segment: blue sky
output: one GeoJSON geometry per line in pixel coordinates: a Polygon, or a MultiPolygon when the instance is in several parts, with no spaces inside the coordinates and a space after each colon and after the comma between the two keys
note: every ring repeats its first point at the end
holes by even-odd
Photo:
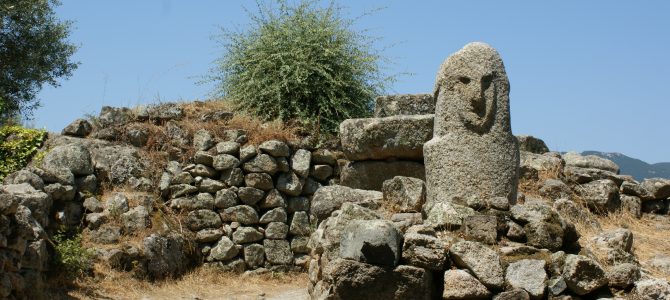
{"type": "MultiPolygon", "coordinates": [[[[670,1],[409,1],[351,0],[337,2],[346,7],[346,16],[355,17],[379,7],[387,8],[359,20],[355,26],[381,38],[379,49],[394,45],[384,53],[394,62],[388,68],[389,73],[413,73],[409,76],[400,76],[389,93],[431,93],[438,67],[445,58],[469,42],[482,41],[490,44],[502,54],[511,84],[511,111],[514,134],[530,134],[542,138],[553,151],[596,150],[622,153],[651,162],[670,161],[670,26],[670,1]]],[[[248,0],[205,1],[147,0],[82,1],[63,0],[63,5],[57,8],[58,18],[73,20],[75,24],[70,39],[81,46],[74,59],[82,63],[71,78],[57,88],[46,87],[40,94],[43,106],[35,114],[33,126],[58,132],[71,121],[87,114],[98,114],[101,105],[132,106],[145,103],[206,99],[212,86],[195,84],[222,52],[211,36],[219,32],[218,26],[244,28],[249,22],[243,6],[253,10],[256,3],[248,0]]]]}

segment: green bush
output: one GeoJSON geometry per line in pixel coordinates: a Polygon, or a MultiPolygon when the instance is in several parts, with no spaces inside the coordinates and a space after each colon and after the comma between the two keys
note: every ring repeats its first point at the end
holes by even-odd
{"type": "Polygon", "coordinates": [[[382,75],[380,64],[383,60],[379,52],[373,49],[375,39],[356,31],[352,28],[353,20],[344,18],[341,13],[342,8],[331,2],[325,8],[315,1],[302,0],[292,5],[282,0],[277,0],[275,6],[259,4],[257,14],[249,14],[253,22],[246,31],[232,31],[223,29],[219,38],[224,50],[223,56],[217,60],[207,79],[216,83],[215,95],[231,101],[237,108],[266,120],[299,121],[325,132],[335,132],[341,121],[348,118],[362,117],[371,114],[373,98],[382,93],[394,77],[382,75]]]}
{"type": "Polygon", "coordinates": [[[45,130],[28,129],[17,125],[0,127],[0,180],[4,179],[5,176],[26,166],[30,159],[37,151],[41,146],[47,134],[45,130]]]}
{"type": "Polygon", "coordinates": [[[69,276],[78,277],[90,271],[92,267],[93,251],[83,247],[81,241],[81,234],[76,234],[69,238],[65,233],[61,232],[54,236],[56,258],[56,262],[59,267],[61,267],[61,271],[69,276]]]}

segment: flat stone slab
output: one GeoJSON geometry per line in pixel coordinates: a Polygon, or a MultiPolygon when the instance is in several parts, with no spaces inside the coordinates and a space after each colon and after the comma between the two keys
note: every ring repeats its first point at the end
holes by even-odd
{"type": "Polygon", "coordinates": [[[423,160],[423,144],[433,137],[433,122],[434,115],[414,115],[412,116],[397,116],[378,118],[348,119],[340,124],[340,137],[343,151],[347,159],[355,161],[370,160],[381,160],[392,158],[411,160],[423,160]]]}
{"type": "Polygon", "coordinates": [[[425,180],[425,169],[423,164],[415,161],[369,161],[349,162],[342,167],[341,173],[340,184],[346,186],[357,189],[381,191],[383,186],[384,181],[391,179],[397,176],[401,176],[417,178],[425,180]]]}
{"type": "Polygon", "coordinates": [[[434,114],[435,110],[435,100],[431,94],[403,94],[399,95],[390,95],[377,97],[376,100],[374,117],[384,117],[400,115],[415,115],[434,114]]]}

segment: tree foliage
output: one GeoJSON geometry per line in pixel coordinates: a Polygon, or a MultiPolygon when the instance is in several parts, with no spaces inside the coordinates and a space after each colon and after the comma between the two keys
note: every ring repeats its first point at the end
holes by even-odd
{"type": "Polygon", "coordinates": [[[248,29],[239,31],[224,30],[219,37],[224,52],[207,78],[216,83],[215,95],[229,100],[240,109],[267,120],[279,119],[283,121],[296,120],[315,126],[324,132],[335,132],[343,119],[367,116],[371,111],[373,98],[383,92],[392,77],[383,76],[380,64],[385,60],[373,46],[375,39],[353,29],[354,20],[342,17],[342,8],[331,2],[325,7],[316,1],[302,0],[292,4],[282,0],[277,0],[274,6],[258,2],[258,12],[249,14],[252,22],[248,29]]]}
{"type": "Polygon", "coordinates": [[[69,77],[78,64],[69,60],[77,47],[67,41],[71,22],[57,20],[53,10],[60,3],[56,0],[0,0],[0,120],[19,115],[30,116],[32,110],[39,105],[36,95],[45,83],[54,86],[58,86],[57,79],[61,77],[69,77]]]}

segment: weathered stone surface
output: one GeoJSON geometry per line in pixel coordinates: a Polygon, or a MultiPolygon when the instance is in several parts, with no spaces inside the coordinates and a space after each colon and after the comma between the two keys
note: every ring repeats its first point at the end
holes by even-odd
{"type": "Polygon", "coordinates": [[[619,199],[618,194],[619,188],[612,180],[606,179],[589,182],[581,185],[577,189],[578,193],[590,208],[596,212],[600,212],[615,211],[619,206],[619,199]]]}
{"type": "Polygon", "coordinates": [[[340,184],[346,186],[357,189],[372,190],[381,191],[384,181],[391,179],[397,176],[411,177],[425,180],[425,169],[424,165],[418,162],[410,161],[400,161],[368,161],[348,162],[342,167],[340,179],[340,184]]]}
{"type": "Polygon", "coordinates": [[[616,173],[604,170],[593,168],[584,168],[573,166],[565,166],[564,170],[565,180],[569,182],[581,184],[587,183],[596,180],[601,180],[608,179],[614,181],[617,185],[622,183],[622,179],[618,177],[616,173]]]}
{"type": "Polygon", "coordinates": [[[227,236],[223,236],[211,250],[208,259],[210,261],[226,261],[231,259],[235,257],[239,253],[239,249],[235,245],[227,236]]]}
{"type": "Polygon", "coordinates": [[[586,155],[584,156],[578,153],[574,152],[568,152],[562,156],[565,161],[566,165],[578,167],[583,168],[591,168],[603,170],[612,172],[618,175],[619,171],[619,166],[610,160],[594,155],[586,155]]]}
{"type": "Polygon", "coordinates": [[[377,266],[345,259],[336,259],[323,268],[323,283],[329,287],[322,296],[337,299],[408,299],[432,299],[433,284],[431,274],[420,268],[408,266],[399,266],[391,271],[377,266]]]}
{"type": "Polygon", "coordinates": [[[260,201],[265,195],[264,191],[256,188],[250,187],[243,187],[239,188],[237,193],[240,200],[244,203],[248,205],[253,205],[260,201]]]}
{"type": "Polygon", "coordinates": [[[318,165],[313,165],[310,169],[310,173],[311,177],[321,182],[324,182],[333,175],[334,171],[333,167],[329,165],[322,165],[316,164],[318,165]]]}
{"type": "Polygon", "coordinates": [[[516,137],[519,144],[519,151],[525,151],[537,154],[542,154],[550,151],[549,149],[543,140],[532,136],[526,135],[520,135],[516,137]]]}
{"type": "Polygon", "coordinates": [[[280,173],[277,179],[277,189],[282,192],[290,196],[298,196],[301,194],[304,180],[300,178],[293,172],[280,173]]]}
{"type": "Polygon", "coordinates": [[[209,149],[214,146],[214,139],[211,133],[208,131],[204,129],[199,129],[201,130],[196,131],[193,136],[193,146],[198,150],[205,151],[209,149]]]}
{"type": "Polygon", "coordinates": [[[203,209],[192,211],[187,215],[186,224],[192,231],[196,231],[207,228],[219,228],[222,224],[221,217],[215,212],[211,210],[203,209]]]}
{"type": "Polygon", "coordinates": [[[532,299],[542,299],[545,292],[545,282],[547,279],[547,275],[545,269],[545,260],[525,259],[510,264],[507,268],[505,278],[506,283],[511,287],[526,290],[532,299]]]}
{"type": "Polygon", "coordinates": [[[275,158],[267,154],[263,153],[264,154],[259,154],[255,156],[247,162],[243,164],[243,168],[245,172],[252,173],[252,172],[259,173],[261,172],[273,175],[278,171],[278,166],[277,162],[275,158]]]}
{"type": "Polygon", "coordinates": [[[208,178],[203,178],[198,187],[198,191],[199,191],[203,193],[215,193],[220,190],[224,188],[225,188],[225,184],[224,184],[220,181],[208,178]]]}
{"type": "Polygon", "coordinates": [[[625,289],[631,286],[640,279],[641,275],[639,266],[635,264],[628,263],[624,263],[612,267],[607,274],[608,283],[610,287],[614,287],[620,289],[625,289]]]}
{"type": "Polygon", "coordinates": [[[332,259],[339,257],[341,236],[344,228],[354,220],[370,220],[381,219],[380,215],[374,211],[346,201],[342,206],[341,209],[325,220],[320,224],[318,229],[310,236],[310,246],[316,253],[321,254],[328,259],[332,259]]]}
{"type": "Polygon", "coordinates": [[[262,224],[267,224],[271,222],[279,222],[286,223],[287,221],[287,216],[286,211],[283,207],[279,207],[268,211],[262,215],[262,216],[259,221],[262,224]]]}
{"type": "Polygon", "coordinates": [[[93,174],[94,170],[90,152],[83,145],[76,143],[67,145],[57,146],[47,152],[42,162],[42,168],[49,171],[56,171],[60,169],[66,169],[71,171],[75,176],[88,175],[93,174]]]}
{"type": "Polygon", "coordinates": [[[438,239],[434,236],[416,233],[406,233],[404,236],[402,255],[402,259],[404,263],[430,270],[439,271],[443,270],[449,266],[448,251],[448,245],[442,240],[438,239]]]}
{"type": "Polygon", "coordinates": [[[465,217],[463,223],[465,234],[467,239],[480,242],[487,244],[495,244],[497,237],[497,225],[498,221],[496,216],[482,215],[474,215],[465,217]]]}
{"type": "Polygon", "coordinates": [[[449,300],[484,299],[490,299],[491,294],[484,285],[466,271],[462,270],[447,270],[444,275],[444,288],[442,296],[442,299],[449,300]]]}
{"type": "Polygon", "coordinates": [[[648,265],[663,273],[663,274],[670,275],[670,255],[664,254],[657,254],[648,261],[647,262],[648,265]]]}
{"type": "Polygon", "coordinates": [[[340,257],[376,265],[388,267],[394,267],[398,264],[402,250],[401,251],[402,236],[394,226],[392,222],[384,220],[356,220],[347,225],[341,235],[340,250],[340,257]]]}
{"type": "Polygon", "coordinates": [[[424,145],[424,161],[426,168],[427,199],[425,211],[429,212],[439,203],[449,202],[459,204],[466,204],[469,198],[479,198],[483,201],[493,197],[506,197],[511,201],[516,200],[519,163],[519,153],[517,141],[511,132],[509,109],[509,83],[501,58],[495,49],[483,43],[471,43],[445,60],[438,73],[434,94],[437,99],[434,129],[434,137],[424,145]]]}
{"type": "Polygon", "coordinates": [[[423,144],[432,137],[433,127],[433,115],[414,115],[412,116],[396,116],[381,118],[349,119],[341,122],[339,133],[343,151],[347,159],[355,161],[366,160],[381,160],[391,158],[411,160],[421,160],[423,156],[423,144]]]}
{"type": "Polygon", "coordinates": [[[491,289],[502,289],[504,282],[504,274],[499,255],[493,250],[477,242],[464,241],[456,243],[450,247],[450,254],[455,265],[462,268],[466,268],[473,272],[476,277],[486,286],[491,289]]]}
{"type": "Polygon", "coordinates": [[[123,125],[131,121],[134,117],[132,112],[129,108],[123,107],[118,108],[114,107],[106,106],[102,106],[98,119],[102,127],[115,126],[123,125]]]}
{"type": "Polygon", "coordinates": [[[217,154],[227,154],[235,156],[239,154],[240,148],[240,144],[236,142],[230,141],[225,141],[217,143],[215,149],[217,154]]]}
{"type": "Polygon", "coordinates": [[[312,153],[304,149],[300,149],[295,152],[291,158],[291,168],[299,177],[306,178],[309,174],[312,153]]]}
{"type": "Polygon", "coordinates": [[[62,134],[65,135],[79,137],[84,137],[88,135],[92,130],[92,126],[88,120],[82,119],[77,119],[68,125],[62,130],[62,134]]]}
{"type": "Polygon", "coordinates": [[[233,190],[229,189],[224,189],[217,191],[214,200],[214,206],[217,208],[229,208],[235,206],[239,204],[239,200],[237,194],[233,190]]]}
{"type": "Polygon", "coordinates": [[[125,233],[130,233],[147,228],[151,226],[151,222],[149,212],[145,207],[140,205],[126,212],[121,215],[121,219],[123,224],[123,228],[125,233]]]}
{"type": "Polygon", "coordinates": [[[670,179],[658,178],[647,179],[643,180],[640,186],[650,194],[652,199],[665,199],[670,198],[670,179]]]}
{"type": "Polygon", "coordinates": [[[646,300],[666,299],[670,298],[670,284],[667,280],[663,279],[644,279],[646,280],[641,280],[635,283],[635,295],[641,299],[646,300]]]}
{"type": "Polygon", "coordinates": [[[275,140],[268,140],[259,145],[259,149],[265,153],[267,153],[275,157],[288,157],[290,153],[290,150],[287,144],[281,141],[275,140]]]}
{"type": "Polygon", "coordinates": [[[282,222],[270,222],[267,226],[265,230],[265,237],[269,239],[284,239],[287,237],[289,230],[289,226],[286,224],[282,222]]]}
{"type": "Polygon", "coordinates": [[[440,203],[435,205],[435,209],[426,212],[426,218],[425,223],[437,227],[443,227],[449,229],[457,229],[461,227],[464,219],[475,214],[475,211],[469,207],[451,203],[440,203]]]}
{"type": "Polygon", "coordinates": [[[530,298],[527,292],[523,290],[519,289],[513,289],[513,290],[502,292],[498,294],[493,297],[493,300],[529,300],[530,298]]]}
{"type": "Polygon", "coordinates": [[[215,170],[223,171],[224,170],[232,169],[238,167],[240,163],[238,159],[234,156],[227,154],[220,154],[213,157],[212,166],[215,170]]]}
{"type": "Polygon", "coordinates": [[[224,209],[224,211],[220,213],[221,219],[225,222],[238,222],[242,224],[257,224],[259,220],[259,217],[256,211],[253,207],[246,205],[239,205],[224,209]]]}
{"type": "Polygon", "coordinates": [[[343,203],[367,203],[382,200],[383,196],[382,192],[354,189],[344,186],[335,185],[333,186],[326,186],[319,189],[314,195],[311,204],[310,212],[316,216],[320,220],[325,220],[334,211],[340,208],[343,203]]]}
{"type": "Polygon", "coordinates": [[[308,247],[309,237],[305,236],[296,236],[292,238],[291,243],[291,249],[293,253],[302,253],[307,254],[310,252],[310,248],[308,247]]]}
{"type": "Polygon", "coordinates": [[[272,264],[281,265],[287,265],[293,263],[293,255],[291,251],[289,242],[285,240],[263,239],[263,245],[266,256],[267,261],[272,264]]]}
{"type": "Polygon", "coordinates": [[[217,241],[223,236],[223,231],[220,229],[214,229],[208,228],[210,229],[204,229],[197,232],[195,238],[196,242],[201,243],[209,243],[217,241]]]}
{"type": "Polygon", "coordinates": [[[106,210],[111,214],[115,214],[119,215],[128,211],[129,209],[128,201],[126,197],[123,193],[115,193],[110,197],[106,200],[105,205],[106,210]]]}
{"type": "Polygon", "coordinates": [[[239,244],[244,244],[258,241],[263,240],[264,234],[260,232],[256,229],[252,227],[239,227],[233,233],[232,237],[234,243],[239,244]]]}
{"type": "Polygon", "coordinates": [[[555,179],[546,179],[543,183],[539,190],[540,195],[551,199],[570,198],[572,194],[572,192],[568,185],[563,182],[563,181],[555,179]]]}
{"type": "Polygon", "coordinates": [[[621,207],[622,211],[628,212],[632,215],[637,218],[640,218],[642,214],[642,202],[640,198],[641,197],[626,195],[621,194],[620,197],[621,207]]]}
{"type": "Polygon", "coordinates": [[[243,251],[244,255],[244,260],[249,268],[256,268],[262,266],[265,259],[265,255],[263,246],[259,244],[251,244],[245,246],[243,251]]]}
{"type": "Polygon", "coordinates": [[[299,211],[294,213],[291,221],[290,228],[290,233],[295,236],[307,236],[311,233],[308,213],[304,211],[299,211]]]}
{"type": "Polygon", "coordinates": [[[523,173],[531,172],[532,169],[536,174],[540,172],[547,173],[558,174],[563,171],[565,163],[560,157],[561,156],[557,157],[551,154],[553,153],[537,154],[525,151],[520,151],[520,163],[521,175],[528,177],[523,173]]]}
{"type": "Polygon", "coordinates": [[[626,252],[631,252],[633,244],[633,233],[629,229],[621,228],[617,229],[603,232],[591,238],[591,240],[597,247],[606,248],[611,248],[620,250],[626,252]]]}
{"type": "Polygon", "coordinates": [[[564,243],[564,231],[560,223],[541,222],[536,221],[527,223],[524,227],[524,231],[526,235],[528,245],[534,247],[548,249],[554,251],[560,250],[564,243]]]}
{"type": "Polygon", "coordinates": [[[197,177],[197,176],[209,178],[213,178],[217,175],[217,171],[211,167],[200,164],[195,164],[197,165],[188,166],[184,168],[184,171],[189,172],[192,176],[197,177]]]}
{"type": "Polygon", "coordinates": [[[578,295],[584,295],[596,290],[606,285],[607,283],[607,278],[605,273],[601,266],[596,262],[584,256],[571,254],[566,257],[562,275],[569,289],[578,295]]]}
{"type": "Polygon", "coordinates": [[[26,183],[30,185],[37,190],[42,190],[45,185],[44,180],[34,173],[28,170],[24,169],[17,171],[8,175],[4,178],[4,184],[17,184],[26,183]]]}
{"type": "Polygon", "coordinates": [[[392,205],[397,208],[401,212],[421,212],[421,209],[425,201],[426,190],[425,183],[420,179],[409,177],[397,176],[392,179],[384,181],[382,189],[384,202],[392,205]]]}
{"type": "Polygon", "coordinates": [[[179,276],[184,274],[188,269],[192,262],[191,258],[187,254],[190,246],[185,238],[177,234],[161,235],[153,234],[143,240],[144,255],[146,259],[147,274],[153,279],[160,279],[179,276]]]}

